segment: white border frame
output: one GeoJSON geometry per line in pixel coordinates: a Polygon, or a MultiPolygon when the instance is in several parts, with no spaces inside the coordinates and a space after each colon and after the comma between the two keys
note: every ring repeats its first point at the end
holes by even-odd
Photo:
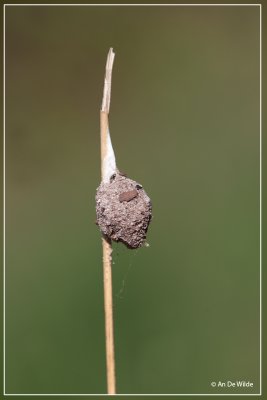
{"type": "Polygon", "coordinates": [[[196,6],[200,7],[205,6],[210,7],[219,6],[223,6],[227,7],[232,6],[253,6],[259,7],[260,11],[260,80],[260,111],[259,115],[260,119],[260,216],[259,214],[260,222],[260,306],[260,393],[220,393],[190,394],[186,393],[178,394],[116,394],[116,396],[262,396],[262,3],[242,4],[234,3],[236,4],[197,4],[193,3],[189,4],[44,4],[7,4],[9,3],[3,5],[3,96],[3,130],[4,134],[3,139],[3,395],[6,396],[86,396],[110,396],[107,394],[50,394],[31,394],[5,393],[5,366],[6,362],[5,351],[5,226],[5,156],[5,10],[6,6],[10,7],[17,6],[69,6],[94,6],[103,7],[107,6],[112,7],[116,6],[120,7],[131,6],[145,6],[156,7],[163,6],[172,7],[182,6],[191,7],[196,6]]]}

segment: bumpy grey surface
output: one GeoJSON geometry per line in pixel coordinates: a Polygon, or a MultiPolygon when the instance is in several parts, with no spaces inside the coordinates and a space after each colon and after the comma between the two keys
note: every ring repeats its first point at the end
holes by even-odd
{"type": "Polygon", "coordinates": [[[108,238],[118,242],[123,242],[129,248],[134,249],[140,247],[144,244],[148,227],[152,216],[152,208],[150,199],[140,184],[126,177],[119,174],[114,174],[111,178],[109,183],[101,183],[97,190],[96,197],[96,205],[97,223],[102,233],[108,238]]]}

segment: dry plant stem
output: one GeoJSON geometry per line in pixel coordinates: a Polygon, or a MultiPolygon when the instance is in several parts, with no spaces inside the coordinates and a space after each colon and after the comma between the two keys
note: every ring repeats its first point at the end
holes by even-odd
{"type": "MultiPolygon", "coordinates": [[[[102,239],[103,259],[104,298],[105,324],[106,356],[107,382],[107,388],[108,394],[116,394],[115,363],[114,338],[113,319],[112,283],[112,250],[111,241],[103,237],[102,239]]],[[[106,68],[103,97],[102,105],[100,114],[101,154],[101,172],[102,180],[108,179],[110,171],[108,167],[107,160],[111,158],[113,162],[115,166],[115,159],[109,134],[108,117],[111,94],[111,82],[113,62],[115,54],[111,48],[108,54],[106,68]]]]}
{"type": "Polygon", "coordinates": [[[108,394],[116,394],[115,365],[114,343],[113,318],[112,291],[112,249],[111,244],[108,239],[102,238],[103,258],[103,267],[104,289],[104,298],[105,320],[106,353],[107,382],[107,388],[108,394]]]}

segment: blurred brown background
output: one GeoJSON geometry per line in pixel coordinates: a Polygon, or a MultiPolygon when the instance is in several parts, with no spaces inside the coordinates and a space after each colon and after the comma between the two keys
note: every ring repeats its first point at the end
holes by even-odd
{"type": "Polygon", "coordinates": [[[114,7],[6,6],[6,344],[6,393],[106,393],[103,300],[100,232],[95,225],[94,195],[100,179],[99,113],[102,95],[104,70],[108,50],[111,45],[116,53],[114,68],[110,123],[112,138],[119,168],[141,183],[152,199],[154,216],[148,235],[149,248],[131,251],[115,243],[113,266],[115,329],[118,393],[259,393],[259,39],[259,7],[114,7]],[[211,388],[211,381],[244,380],[254,382],[254,388],[211,388]]]}

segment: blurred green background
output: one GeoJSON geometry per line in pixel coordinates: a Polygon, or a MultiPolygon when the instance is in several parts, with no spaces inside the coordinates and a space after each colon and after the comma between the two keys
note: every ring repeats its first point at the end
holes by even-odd
{"type": "Polygon", "coordinates": [[[111,45],[116,53],[114,68],[110,123],[112,138],[119,168],[141,183],[152,199],[154,216],[148,234],[149,247],[131,251],[115,243],[113,262],[116,362],[118,393],[259,393],[259,7],[16,7],[6,6],[6,393],[106,393],[103,299],[100,233],[95,225],[94,195],[100,180],[99,112],[102,96],[104,69],[108,50],[111,45]],[[253,381],[253,389],[211,388],[211,381],[237,380],[253,381]]]}

